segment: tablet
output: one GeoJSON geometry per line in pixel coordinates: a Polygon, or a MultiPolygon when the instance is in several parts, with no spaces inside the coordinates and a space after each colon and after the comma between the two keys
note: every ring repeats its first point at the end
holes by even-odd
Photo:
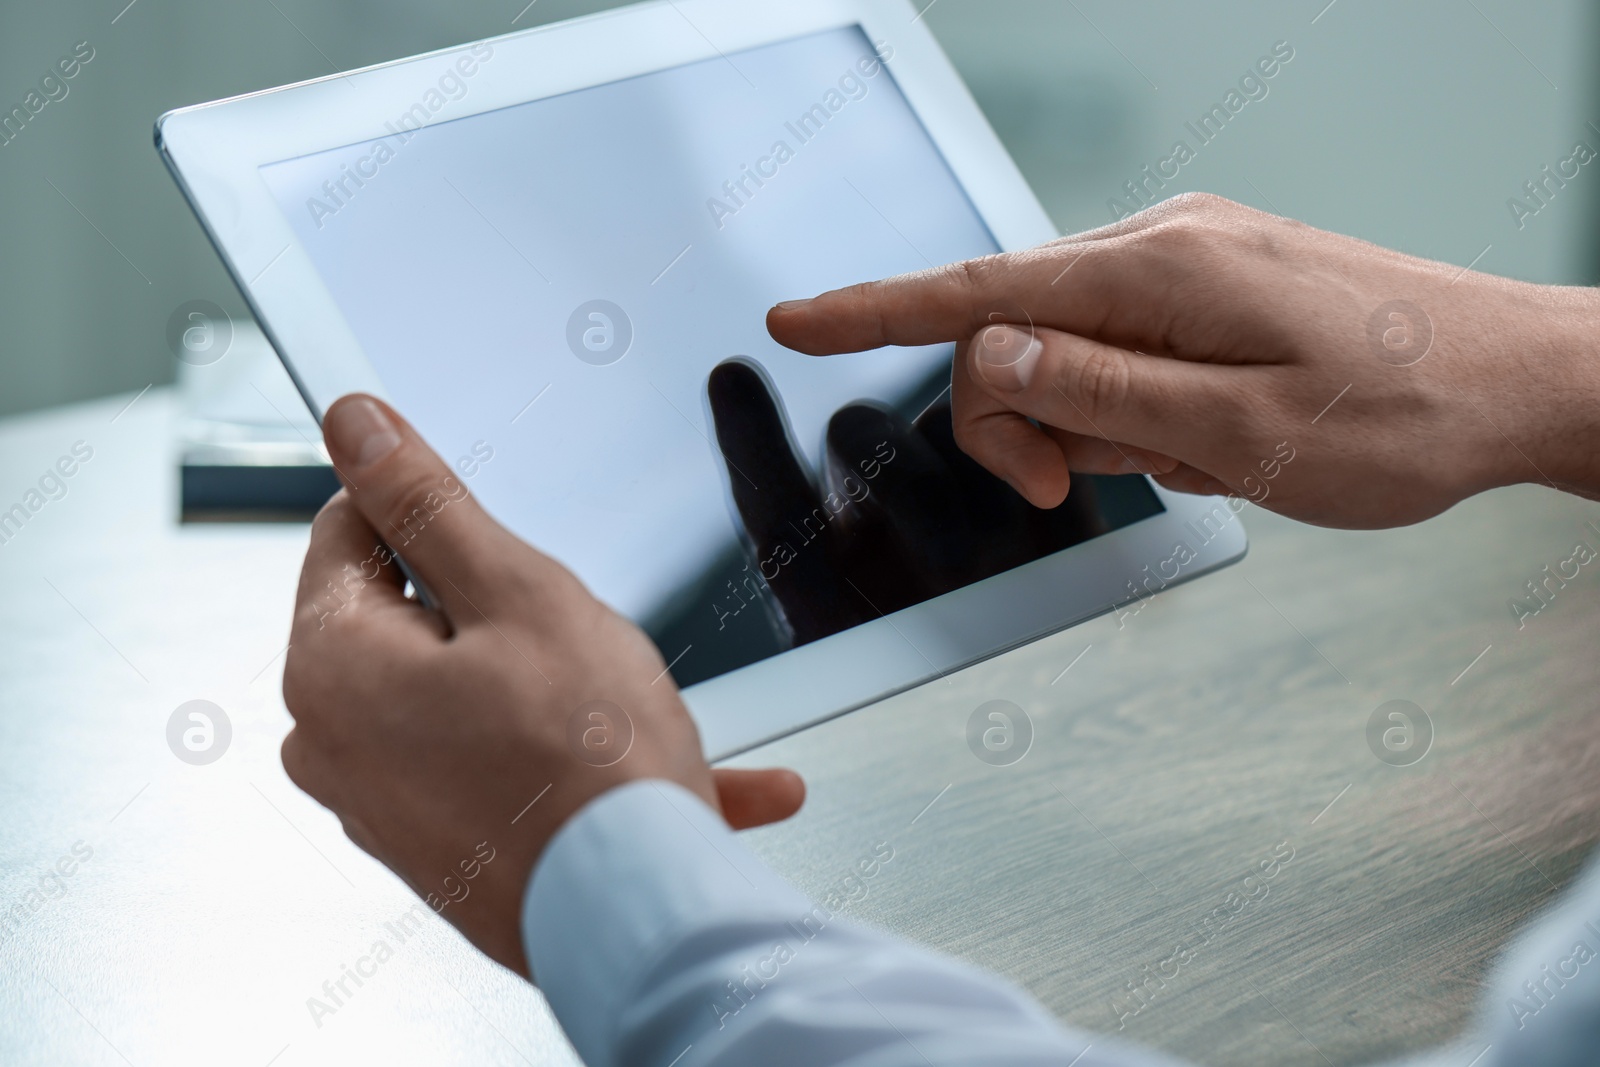
{"type": "MultiPolygon", "coordinates": [[[[383,396],[407,416],[500,522],[571,567],[596,595],[640,624],[657,643],[700,726],[708,756],[719,759],[958,669],[1239,558],[1247,546],[1234,501],[1170,494],[1140,476],[1080,477],[1061,509],[1035,510],[961,454],[949,434],[950,345],[816,359],[783,349],[766,336],[763,314],[777,300],[1049,240],[1053,227],[918,15],[905,0],[666,0],[518,33],[337,76],[171,112],[157,122],[157,146],[315,416],[357,389],[383,396]]],[[[1021,324],[1027,308],[996,310],[1021,324]]]]}

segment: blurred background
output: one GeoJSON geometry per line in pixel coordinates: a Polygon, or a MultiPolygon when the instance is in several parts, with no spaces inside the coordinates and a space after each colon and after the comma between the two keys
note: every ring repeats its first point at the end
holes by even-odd
{"type": "MultiPolygon", "coordinates": [[[[277,752],[290,723],[278,690],[305,526],[177,522],[174,431],[200,390],[215,421],[261,417],[296,463],[316,454],[305,416],[151,143],[161,112],[618,6],[588,0],[0,0],[0,510],[15,504],[81,433],[96,459],[0,553],[0,861],[0,919],[81,839],[95,856],[65,896],[0,938],[0,1064],[576,1063],[540,997],[438,924],[325,1031],[305,1001],[416,902],[409,890],[346,840],[338,821],[285,779],[277,752]],[[174,311],[197,300],[219,304],[238,321],[233,355],[202,368],[177,362],[166,337],[174,311]],[[168,730],[190,701],[204,698],[233,721],[209,768],[192,764],[168,730]],[[65,56],[75,76],[40,87],[65,56]],[[186,394],[163,389],[183,369],[186,394]]],[[[1388,534],[1335,534],[1252,512],[1248,562],[1142,607],[1135,627],[1110,616],[762,751],[761,760],[801,767],[815,791],[801,820],[762,839],[765,857],[803,889],[827,891],[886,825],[901,857],[860,917],[1003,970],[1077,1025],[1110,1026],[1105,1006],[1171,931],[1172,901],[1146,897],[1141,863],[1207,909],[1280,833],[1308,846],[1272,918],[1241,932],[1135,1035],[1171,1051],[1211,1050],[1211,1063],[1348,1064],[1445,1039],[1466,1023],[1500,943],[1594,843],[1595,597],[1573,592],[1521,637],[1505,600],[1566,553],[1597,505],[1522,486],[1483,497],[1432,523],[1388,534]],[[1028,707],[1040,726],[1026,791],[971,756],[960,732],[972,708],[1000,696],[1028,707]],[[1379,703],[1404,694],[1440,711],[1439,751],[1412,774],[1373,759],[1361,729],[1379,703]]],[[[1523,279],[1588,284],[1600,280],[1600,157],[1535,202],[1523,186],[1600,143],[1594,3],[1502,0],[914,0],[1062,231],[1095,227],[1134,207],[1125,184],[1140,181],[1275,48],[1280,68],[1158,195],[1202,189],[1420,255],[1523,279]]]]}
{"type": "MultiPolygon", "coordinates": [[[[1595,5],[1569,0],[1528,5],[1509,0],[1244,0],[1222,4],[1139,0],[915,0],[1063,232],[1111,221],[1115,198],[1134,208],[1123,186],[1160,161],[1200,118],[1282,41],[1294,56],[1159,195],[1201,189],[1414,253],[1517,278],[1588,284],[1596,279],[1595,234],[1600,162],[1592,163],[1540,206],[1522,187],[1569,157],[1580,140],[1600,150],[1594,74],[1595,5]],[[1507,202],[1515,196],[1538,212],[1518,219],[1507,202]]],[[[152,147],[151,124],[166,109],[314,77],[620,5],[579,0],[249,0],[107,0],[34,3],[0,0],[0,115],[20,106],[60,58],[92,49],[92,58],[19,130],[8,128],[0,155],[0,416],[170,382],[178,366],[164,340],[167,319],[185,301],[209,299],[243,320],[249,316],[152,147]]]]}

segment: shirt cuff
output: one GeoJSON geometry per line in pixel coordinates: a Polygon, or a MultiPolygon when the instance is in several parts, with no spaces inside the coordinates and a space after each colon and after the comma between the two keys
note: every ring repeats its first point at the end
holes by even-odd
{"type": "Polygon", "coordinates": [[[682,937],[714,917],[719,921],[759,920],[775,914],[804,914],[810,903],[747,850],[716,812],[685,788],[667,781],[645,780],[618,787],[589,802],[557,832],[535,868],[523,900],[522,933],[530,970],[579,1055],[592,1067],[613,1064],[622,1016],[642,978],[682,937]]]}

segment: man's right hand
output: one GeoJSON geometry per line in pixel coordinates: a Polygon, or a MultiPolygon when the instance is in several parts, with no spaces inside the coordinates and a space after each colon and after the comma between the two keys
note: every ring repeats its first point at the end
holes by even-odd
{"type": "Polygon", "coordinates": [[[1071,470],[1104,473],[1143,472],[1177,492],[1238,494],[1294,518],[1331,527],[1376,528],[1419,522],[1486,488],[1530,480],[1600,497],[1600,468],[1589,445],[1600,408],[1600,372],[1587,356],[1600,308],[1593,290],[1530,285],[1421,260],[1202,194],[1185,194],[1111,226],[1034,248],[851,287],[774,307],[767,321],[775,340],[820,356],[895,345],[959,342],[953,393],[956,439],[968,453],[1039,507],[1053,507],[1067,495],[1071,470]]]}

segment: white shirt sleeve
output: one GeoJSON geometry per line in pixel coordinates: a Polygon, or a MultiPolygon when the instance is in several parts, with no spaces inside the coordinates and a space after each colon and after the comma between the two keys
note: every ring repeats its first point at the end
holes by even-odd
{"type": "MultiPolygon", "coordinates": [[[[525,895],[522,930],[531,971],[575,1048],[589,1067],[1023,1067],[1175,1067],[1175,1062],[1102,1036],[1071,1032],[1015,987],[991,975],[853,923],[808,900],[749,853],[716,813],[687,791],[668,782],[644,781],[620,787],[591,802],[559,831],[540,860],[525,895]]],[[[1595,1063],[1600,1042],[1600,866],[1592,866],[1553,911],[1505,954],[1477,1035],[1405,1063],[1411,1067],[1578,1067],[1595,1063]]]]}
{"type": "Polygon", "coordinates": [[[805,898],[747,851],[716,813],[687,791],[671,783],[651,781],[621,786],[590,803],[558,832],[535,870],[524,901],[523,932],[531,970],[572,1043],[588,1067],[787,1067],[930,1067],[964,1064],[1071,1067],[1153,1067],[1172,1062],[1101,1037],[1069,1033],[1025,994],[994,976],[850,922],[805,898]]]}

